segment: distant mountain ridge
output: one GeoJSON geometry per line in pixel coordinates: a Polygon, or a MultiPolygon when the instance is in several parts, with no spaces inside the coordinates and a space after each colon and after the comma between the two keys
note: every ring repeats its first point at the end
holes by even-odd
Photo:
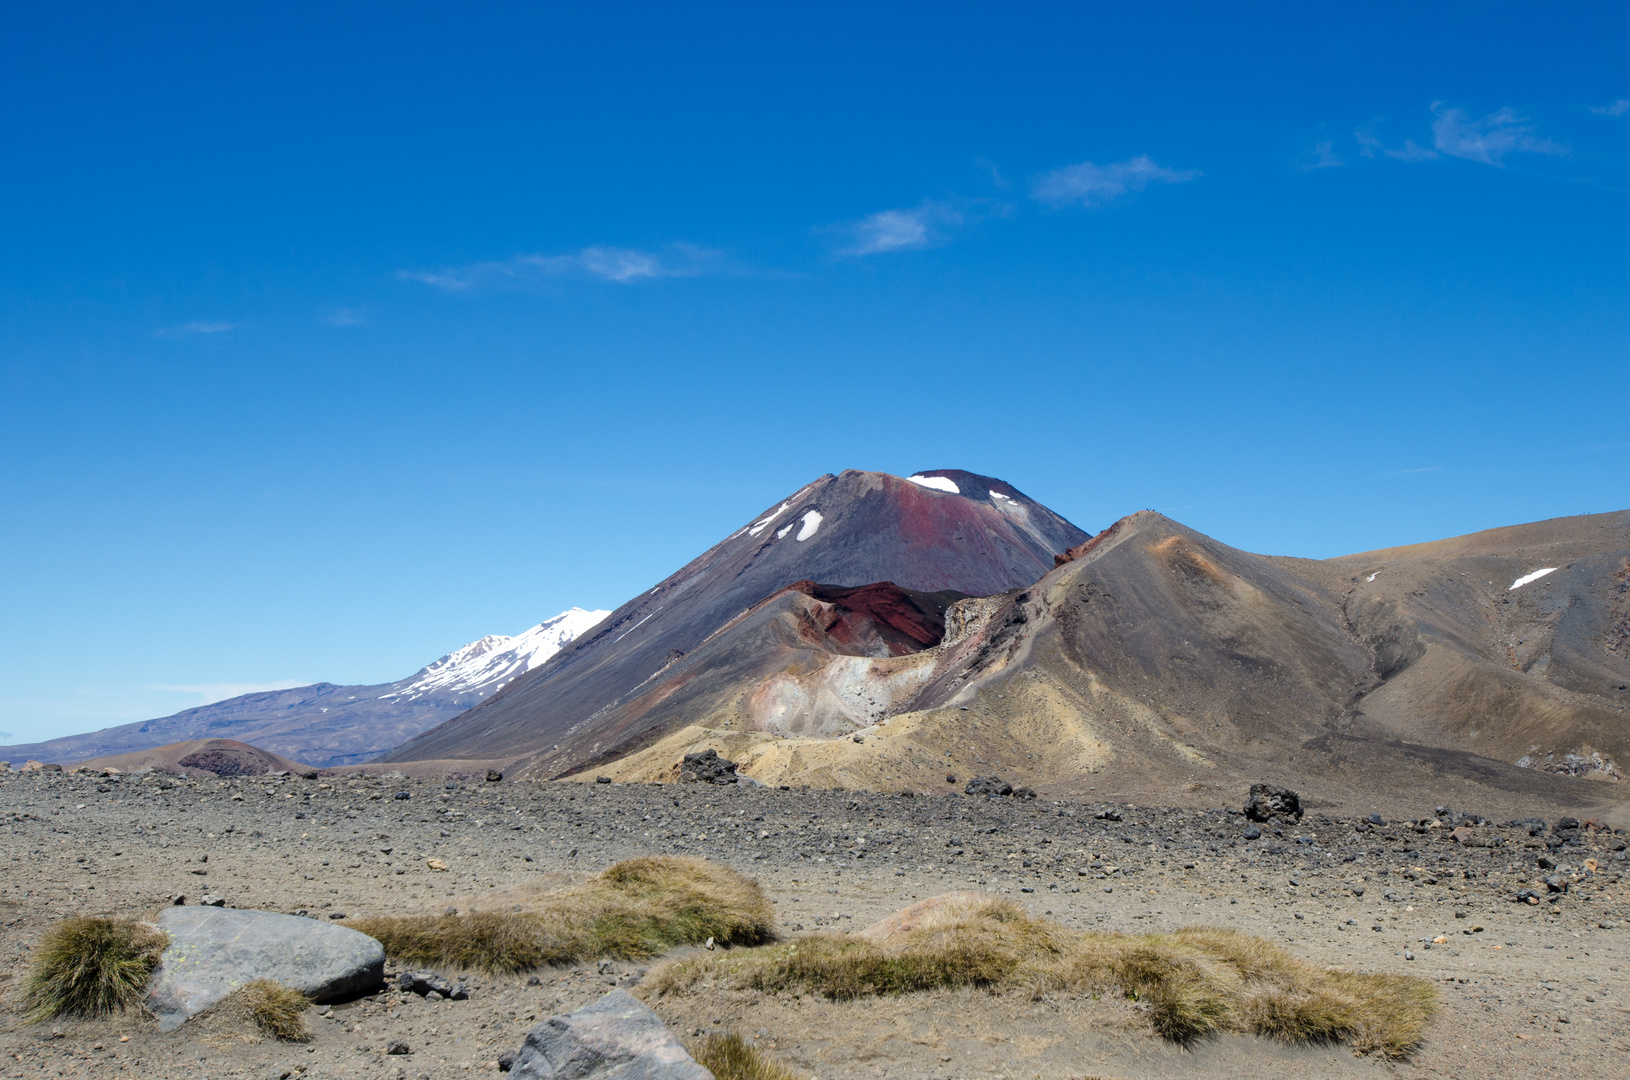
{"type": "Polygon", "coordinates": [[[69,765],[92,758],[121,755],[193,739],[234,739],[316,767],[343,767],[372,760],[402,742],[472,707],[538,666],[610,613],[573,607],[515,636],[489,635],[449,653],[406,678],[388,684],[343,686],[325,682],[287,689],[249,694],[185,710],[170,716],[32,744],[0,746],[0,760],[36,759],[69,765]]]}

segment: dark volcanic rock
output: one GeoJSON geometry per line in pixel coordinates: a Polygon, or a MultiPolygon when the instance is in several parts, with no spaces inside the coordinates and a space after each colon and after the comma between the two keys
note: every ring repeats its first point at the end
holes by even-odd
{"type": "Polygon", "coordinates": [[[733,784],[738,782],[736,771],[737,763],[720,757],[715,749],[710,748],[700,752],[687,754],[683,758],[680,771],[680,780],[690,782],[702,782],[720,784],[733,784]]]}
{"type": "Polygon", "coordinates": [[[1251,786],[1248,799],[1244,808],[1245,815],[1253,821],[1265,823],[1280,820],[1289,823],[1299,821],[1304,814],[1298,794],[1285,788],[1258,783],[1251,786]]]}
{"type": "Polygon", "coordinates": [[[462,984],[455,984],[433,972],[425,971],[408,971],[400,974],[397,979],[398,989],[424,996],[434,992],[449,1000],[464,1000],[468,998],[468,992],[462,984]]]}
{"type": "Polygon", "coordinates": [[[235,752],[228,749],[212,749],[186,755],[178,760],[177,764],[184,767],[202,769],[223,777],[261,775],[270,771],[268,763],[259,757],[235,752]]]}
{"type": "Polygon", "coordinates": [[[964,789],[965,794],[976,796],[995,797],[1009,796],[1015,794],[1012,785],[1003,781],[995,775],[984,777],[976,777],[968,782],[964,789]]]}

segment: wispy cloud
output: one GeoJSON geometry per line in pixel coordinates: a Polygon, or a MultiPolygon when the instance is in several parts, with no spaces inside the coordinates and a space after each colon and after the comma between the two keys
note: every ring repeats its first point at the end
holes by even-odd
{"type": "Polygon", "coordinates": [[[1043,174],[1033,183],[1031,198],[1056,206],[1078,204],[1086,206],[1102,205],[1130,192],[1139,191],[1154,183],[1183,183],[1199,177],[1201,173],[1195,170],[1175,170],[1158,164],[1145,154],[1125,161],[1101,165],[1088,161],[1059,168],[1043,174]]]}
{"type": "Polygon", "coordinates": [[[1630,112],[1630,99],[1619,99],[1610,105],[1589,108],[1591,113],[1612,117],[1621,117],[1630,112]]]}
{"type": "Polygon", "coordinates": [[[1394,476],[1425,473],[1442,470],[1443,466],[1430,466],[1404,469],[1383,473],[1384,476],[1394,476]]]}
{"type": "Polygon", "coordinates": [[[1322,140],[1315,142],[1302,153],[1295,163],[1296,168],[1302,171],[1309,171],[1343,166],[1346,162],[1335,153],[1333,140],[1322,140]]]}
{"type": "Polygon", "coordinates": [[[226,332],[238,328],[240,324],[228,322],[210,322],[196,321],[172,327],[161,328],[153,333],[157,337],[170,337],[194,335],[208,335],[226,332]]]}
{"type": "Polygon", "coordinates": [[[332,308],[324,312],[322,320],[330,326],[341,327],[353,327],[367,325],[367,319],[359,310],[350,308],[332,308]]]}
{"type": "Polygon", "coordinates": [[[655,252],[606,246],[588,247],[570,255],[518,255],[506,260],[479,263],[434,272],[400,271],[402,277],[449,291],[461,291],[487,286],[527,286],[547,280],[574,277],[626,284],[648,279],[693,277],[721,270],[724,260],[721,252],[686,244],[674,244],[655,252]]]}
{"type": "Polygon", "coordinates": [[[1353,133],[1354,139],[1358,142],[1360,155],[1369,158],[1375,158],[1378,154],[1405,162],[1414,162],[1434,160],[1440,157],[1436,151],[1420,146],[1410,139],[1406,139],[1401,147],[1388,148],[1374,132],[1380,121],[1373,121],[1355,129],[1353,133]]]}
{"type": "Polygon", "coordinates": [[[864,256],[924,248],[943,242],[946,238],[944,230],[964,223],[964,214],[946,203],[926,200],[915,208],[880,211],[843,228],[850,237],[850,244],[837,253],[843,256],[864,256]]]}
{"type": "Polygon", "coordinates": [[[1462,110],[1445,107],[1442,102],[1433,102],[1432,109],[1435,119],[1432,126],[1435,148],[1443,154],[1499,167],[1506,155],[1514,153],[1565,154],[1564,148],[1536,133],[1526,120],[1509,108],[1503,108],[1474,121],[1462,110]]]}
{"type": "Polygon", "coordinates": [[[245,694],[280,690],[308,684],[301,680],[283,680],[266,683],[159,684],[144,685],[141,689],[195,695],[200,698],[197,704],[202,705],[224,700],[245,694]]]}

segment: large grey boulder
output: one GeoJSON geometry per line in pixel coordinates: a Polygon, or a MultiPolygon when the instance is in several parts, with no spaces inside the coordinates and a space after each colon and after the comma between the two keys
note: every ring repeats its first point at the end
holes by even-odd
{"type": "Polygon", "coordinates": [[[159,1019],[162,1031],[169,1031],[216,1004],[241,985],[262,977],[289,986],[320,1002],[368,992],[382,983],[385,954],[380,942],[355,930],[293,915],[213,907],[166,907],[156,922],[171,938],[148,990],[148,1006],[159,1019]]]}
{"type": "Polygon", "coordinates": [[[533,1080],[715,1080],[711,1072],[691,1059],[681,1044],[652,1011],[624,990],[614,990],[594,1003],[572,1013],[553,1016],[533,1028],[511,1066],[510,1077],[533,1080]]]}

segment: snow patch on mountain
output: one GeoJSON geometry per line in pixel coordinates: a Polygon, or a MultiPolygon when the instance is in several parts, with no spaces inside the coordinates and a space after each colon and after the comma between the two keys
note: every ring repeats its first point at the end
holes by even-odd
{"type": "Polygon", "coordinates": [[[568,643],[604,619],[611,612],[602,610],[590,611],[575,607],[514,636],[489,635],[470,643],[427,666],[397,689],[381,698],[411,701],[428,693],[484,697],[506,685],[516,677],[541,665],[568,643]]]}
{"type": "Polygon", "coordinates": [[[912,483],[927,488],[953,494],[960,494],[960,490],[957,484],[949,478],[938,476],[926,476],[914,475],[905,478],[912,483]]]}

